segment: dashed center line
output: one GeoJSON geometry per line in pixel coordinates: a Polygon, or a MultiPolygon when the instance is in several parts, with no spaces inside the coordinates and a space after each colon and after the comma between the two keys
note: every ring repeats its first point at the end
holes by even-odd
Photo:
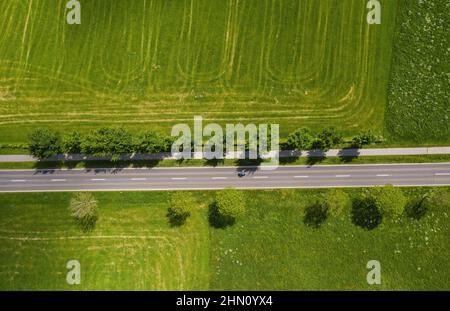
{"type": "Polygon", "coordinates": [[[170,179],[174,180],[185,180],[188,178],[184,177],[175,177],[170,179]]]}
{"type": "Polygon", "coordinates": [[[309,178],[309,176],[308,176],[302,175],[304,176],[294,176],[294,178],[309,178]]]}
{"type": "Polygon", "coordinates": [[[212,177],[213,180],[222,180],[227,179],[227,177],[212,177]]]}
{"type": "Polygon", "coordinates": [[[269,177],[267,176],[255,176],[252,178],[257,179],[266,179],[269,177]]]}
{"type": "Polygon", "coordinates": [[[93,181],[105,181],[105,179],[90,179],[93,181]]]}
{"type": "Polygon", "coordinates": [[[380,177],[388,177],[392,175],[388,174],[378,174],[375,176],[380,177]]]}
{"type": "Polygon", "coordinates": [[[335,175],[335,177],[340,178],[347,178],[352,176],[350,175],[335,175]]]}
{"type": "Polygon", "coordinates": [[[52,182],[64,182],[67,180],[65,179],[51,179],[52,182]]]}
{"type": "Polygon", "coordinates": [[[450,173],[435,173],[436,176],[450,176],[450,173]]]}
{"type": "Polygon", "coordinates": [[[11,182],[26,182],[26,180],[11,180],[11,182]]]}
{"type": "Polygon", "coordinates": [[[133,178],[130,180],[135,181],[144,181],[147,179],[145,178],[133,178]]]}

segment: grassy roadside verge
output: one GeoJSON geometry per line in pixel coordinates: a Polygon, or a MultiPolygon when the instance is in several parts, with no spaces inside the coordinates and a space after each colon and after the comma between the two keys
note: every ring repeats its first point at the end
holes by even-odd
{"type": "MultiPolygon", "coordinates": [[[[0,194],[0,290],[201,290],[312,290],[316,289],[361,290],[448,290],[449,218],[448,210],[442,207],[427,213],[419,221],[404,217],[397,221],[383,219],[380,225],[372,230],[361,229],[352,222],[350,206],[338,216],[329,216],[318,229],[305,224],[305,208],[316,201],[320,195],[328,190],[287,189],[245,191],[247,211],[233,226],[219,229],[211,227],[208,223],[207,207],[213,199],[214,191],[191,191],[198,205],[183,227],[170,227],[166,215],[172,192],[130,192],[94,193],[95,198],[99,203],[99,219],[93,232],[83,233],[76,225],[67,210],[71,193],[0,194]],[[82,284],[76,288],[66,285],[65,278],[67,271],[65,264],[70,259],[79,259],[82,269],[82,284]],[[379,260],[382,266],[382,285],[368,286],[366,280],[367,260],[379,260]]],[[[429,189],[419,188],[403,188],[404,193],[410,197],[422,194],[429,189]]],[[[352,199],[360,194],[361,189],[344,189],[352,199]]]]}
{"type": "MultiPolygon", "coordinates": [[[[259,165],[261,162],[257,161],[247,160],[238,161],[234,160],[215,161],[197,160],[186,160],[182,161],[172,160],[164,160],[160,161],[119,161],[115,162],[107,161],[90,161],[68,162],[8,162],[0,163],[0,169],[39,169],[94,168],[113,168],[117,167],[124,168],[140,168],[163,167],[203,167],[259,165]]],[[[402,163],[427,163],[450,162],[450,155],[411,155],[409,156],[365,156],[353,158],[351,157],[330,157],[321,159],[319,158],[284,158],[280,160],[280,165],[327,165],[350,164],[379,164],[402,163]]]]}

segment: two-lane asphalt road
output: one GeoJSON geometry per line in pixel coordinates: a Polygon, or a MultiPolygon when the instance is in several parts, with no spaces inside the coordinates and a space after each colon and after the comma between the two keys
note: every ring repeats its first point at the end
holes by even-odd
{"type": "Polygon", "coordinates": [[[309,166],[284,166],[271,170],[263,170],[259,167],[237,167],[159,168],[125,169],[94,169],[0,170],[0,192],[93,191],[138,190],[217,189],[228,187],[233,187],[245,189],[284,188],[358,187],[391,184],[401,186],[437,186],[450,185],[450,163],[436,163],[432,164],[398,164],[376,165],[331,165],[309,166]],[[241,168],[247,172],[245,177],[240,177],[236,174],[241,168]]]}

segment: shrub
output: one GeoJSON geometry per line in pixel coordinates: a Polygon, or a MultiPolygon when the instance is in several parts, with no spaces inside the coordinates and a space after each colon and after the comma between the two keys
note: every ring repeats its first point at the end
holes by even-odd
{"type": "Polygon", "coordinates": [[[375,136],[370,130],[368,131],[363,131],[358,134],[354,137],[353,137],[351,145],[356,148],[360,148],[366,145],[370,145],[376,143],[378,139],[377,136],[375,136]]]}
{"type": "Polygon", "coordinates": [[[74,194],[70,202],[70,208],[71,214],[75,219],[84,231],[88,231],[92,230],[95,226],[96,222],[98,218],[97,213],[97,202],[90,193],[86,192],[81,192],[74,194]]]}
{"type": "Polygon", "coordinates": [[[60,151],[60,141],[59,134],[50,130],[46,129],[37,129],[29,135],[28,149],[31,155],[39,159],[45,159],[51,156],[58,154],[60,151]]]}
{"type": "Polygon", "coordinates": [[[388,184],[383,187],[375,187],[370,190],[370,194],[373,198],[377,206],[383,215],[384,216],[388,216],[392,218],[397,218],[402,215],[406,204],[407,200],[401,189],[390,184],[388,184]]]}
{"type": "Polygon", "coordinates": [[[237,217],[243,215],[245,212],[245,198],[243,193],[232,188],[227,188],[227,189],[216,192],[215,202],[210,206],[210,221],[213,226],[218,227],[222,227],[234,224],[237,217]]]}
{"type": "Polygon", "coordinates": [[[172,194],[167,216],[169,217],[169,221],[172,225],[177,226],[184,224],[186,221],[187,217],[189,217],[191,212],[196,206],[196,202],[194,198],[191,193],[187,192],[176,192],[172,194]]]}
{"type": "Polygon", "coordinates": [[[338,216],[341,214],[345,207],[349,206],[350,202],[349,195],[345,192],[341,190],[337,189],[331,189],[322,195],[320,203],[321,203],[330,215],[334,216],[338,216]]]}

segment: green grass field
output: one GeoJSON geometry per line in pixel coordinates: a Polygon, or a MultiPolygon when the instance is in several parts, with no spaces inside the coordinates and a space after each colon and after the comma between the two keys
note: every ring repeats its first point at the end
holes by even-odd
{"type": "MultiPolygon", "coordinates": [[[[118,192],[93,194],[99,203],[99,219],[93,232],[83,233],[69,216],[68,207],[71,193],[37,194],[0,194],[0,290],[27,289],[68,290],[72,289],[175,290],[219,290],[223,289],[270,290],[318,289],[402,290],[449,290],[448,277],[450,273],[448,262],[450,247],[448,240],[450,231],[448,210],[441,207],[417,220],[403,218],[396,223],[385,219],[375,230],[365,231],[351,222],[348,208],[340,217],[329,217],[318,230],[305,225],[303,215],[305,206],[314,202],[323,190],[275,190],[271,191],[246,191],[247,203],[247,214],[238,219],[234,226],[223,229],[209,227],[206,207],[211,202],[213,192],[192,192],[200,204],[182,228],[171,228],[166,217],[171,192],[118,192]],[[382,285],[373,287],[366,284],[366,262],[372,259],[380,260],[382,268],[382,285]],[[81,285],[74,288],[66,284],[66,261],[77,258],[81,264],[81,285]]],[[[404,191],[412,194],[423,193],[424,188],[409,188],[404,191]]],[[[345,189],[353,197],[359,193],[360,189],[345,189]]]]}
{"type": "Polygon", "coordinates": [[[47,1],[4,0],[0,4],[0,143],[23,143],[28,133],[38,127],[49,127],[65,131],[76,129],[85,130],[103,125],[123,125],[135,131],[145,128],[161,128],[168,131],[173,124],[192,121],[194,115],[202,115],[207,122],[280,123],[282,137],[300,125],[317,129],[327,126],[336,126],[347,135],[362,129],[371,129],[382,134],[383,128],[397,1],[383,1],[383,23],[370,28],[366,22],[366,2],[349,0],[256,0],[251,1],[195,0],[164,1],[160,0],[82,0],[82,25],[68,26],[65,21],[65,0],[47,1]]]}

